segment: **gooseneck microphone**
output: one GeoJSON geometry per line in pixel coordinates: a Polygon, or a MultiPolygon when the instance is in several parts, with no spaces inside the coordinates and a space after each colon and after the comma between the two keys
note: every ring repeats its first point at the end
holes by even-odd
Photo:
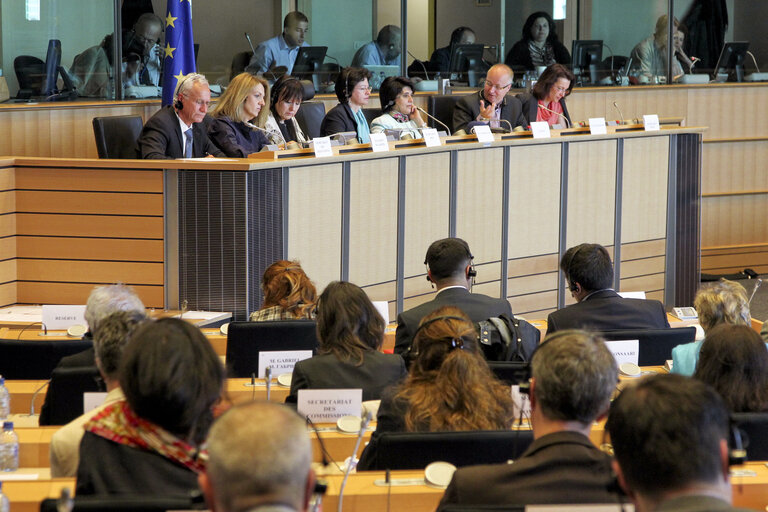
{"type": "Polygon", "coordinates": [[[450,136],[451,132],[447,125],[446,125],[441,121],[435,117],[431,115],[421,107],[416,107],[417,109],[428,117],[436,122],[446,129],[447,134],[450,136]]]}
{"type": "Polygon", "coordinates": [[[255,49],[253,45],[250,37],[248,33],[246,31],[244,34],[246,38],[253,53],[255,54],[255,49]]]}
{"type": "Polygon", "coordinates": [[[287,149],[287,142],[280,132],[279,133],[279,129],[277,132],[260,127],[247,121],[246,120],[245,125],[253,129],[258,130],[266,134],[269,141],[271,141],[271,136],[275,136],[279,137],[283,144],[285,149],[287,149]]]}
{"type": "Polygon", "coordinates": [[[47,387],[50,383],[50,379],[49,379],[42,385],[37,389],[34,392],[32,396],[31,401],[29,416],[31,417],[35,415],[35,400],[40,391],[47,387]]]}
{"type": "Polygon", "coordinates": [[[623,124],[624,124],[624,117],[616,101],[615,102],[614,100],[613,105],[616,109],[618,112],[620,116],[620,123],[623,124]]]}
{"type": "Polygon", "coordinates": [[[271,366],[267,366],[265,369],[266,392],[266,400],[270,402],[271,394],[271,389],[272,371],[271,366]]]}
{"type": "Polygon", "coordinates": [[[344,489],[350,473],[357,465],[356,455],[358,451],[363,436],[372,418],[372,412],[368,411],[364,419],[362,419],[360,428],[350,461],[347,465],[340,489],[338,499],[338,503],[337,512],[342,512],[343,496],[344,489]]]}
{"type": "Polygon", "coordinates": [[[758,278],[755,283],[754,287],[749,299],[748,304],[749,305],[751,305],[752,300],[760,287],[762,283],[762,279],[758,278]]]}
{"type": "Polygon", "coordinates": [[[27,325],[21,329],[17,336],[17,341],[21,339],[21,334],[30,327],[34,326],[35,325],[41,325],[44,331],[44,335],[48,335],[47,326],[42,322],[34,322],[27,325]]]}
{"type": "Polygon", "coordinates": [[[422,61],[415,56],[410,50],[407,50],[408,55],[412,57],[415,61],[416,62],[418,62],[423,69],[425,74],[425,79],[429,80],[429,77],[427,69],[422,61]]]}
{"type": "Polygon", "coordinates": [[[567,118],[562,114],[546,107],[540,104],[537,104],[539,108],[540,108],[551,113],[553,113],[559,116],[564,120],[565,120],[567,128],[571,128],[570,123],[567,118]]]}

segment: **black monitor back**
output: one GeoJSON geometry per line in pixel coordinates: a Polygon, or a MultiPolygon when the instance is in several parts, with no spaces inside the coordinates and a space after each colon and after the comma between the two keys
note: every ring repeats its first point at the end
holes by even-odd
{"type": "MultiPolygon", "coordinates": [[[[74,499],[72,512],[162,512],[174,510],[206,510],[203,500],[194,497],[128,496],[105,496],[79,496],[74,499]]],[[[43,500],[40,505],[40,512],[58,512],[56,497],[43,500]]]]}
{"type": "Polygon", "coordinates": [[[664,365],[666,361],[672,358],[671,352],[674,347],[678,345],[693,342],[695,338],[695,327],[683,327],[679,328],[659,329],[618,330],[604,331],[599,333],[606,341],[629,340],[639,339],[639,346],[638,365],[645,366],[664,365]]]}
{"type": "Polygon", "coordinates": [[[46,405],[40,412],[40,425],[65,425],[84,413],[83,400],[83,394],[87,392],[102,392],[106,390],[98,368],[94,367],[64,367],[54,369],[49,385],[46,405]]]}
{"type": "Polygon", "coordinates": [[[518,385],[527,382],[531,375],[530,368],[530,364],[526,362],[510,361],[488,361],[488,365],[496,377],[507,385],[518,385]]]}
{"type": "Polygon", "coordinates": [[[249,377],[258,370],[259,351],[268,351],[312,350],[314,355],[317,349],[316,322],[311,320],[287,320],[285,321],[250,322],[233,322],[229,324],[227,339],[226,362],[230,377],[249,377]]]}
{"type": "Polygon", "coordinates": [[[768,460],[768,412],[763,412],[759,413],[731,413],[731,419],[732,421],[746,437],[742,439],[747,452],[748,460],[753,461],[763,461],[768,460]]]}
{"type": "Polygon", "coordinates": [[[0,374],[7,379],[49,379],[53,370],[58,364],[62,357],[81,352],[92,347],[92,342],[88,340],[48,340],[42,338],[38,340],[24,340],[0,339],[0,374]]]}

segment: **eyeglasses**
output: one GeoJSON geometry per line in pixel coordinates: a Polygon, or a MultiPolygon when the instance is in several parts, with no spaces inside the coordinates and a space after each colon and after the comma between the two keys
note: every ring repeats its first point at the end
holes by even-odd
{"type": "Polygon", "coordinates": [[[370,92],[371,90],[372,92],[372,86],[358,86],[354,88],[356,89],[355,90],[363,92],[366,91],[370,92]]]}
{"type": "Polygon", "coordinates": [[[411,93],[406,93],[404,92],[399,94],[396,96],[408,99],[413,98],[413,94],[411,93]]]}
{"type": "Polygon", "coordinates": [[[511,81],[509,84],[503,85],[494,84],[487,80],[485,82],[485,87],[487,88],[491,88],[498,91],[502,91],[508,88],[512,85],[511,81]]]}

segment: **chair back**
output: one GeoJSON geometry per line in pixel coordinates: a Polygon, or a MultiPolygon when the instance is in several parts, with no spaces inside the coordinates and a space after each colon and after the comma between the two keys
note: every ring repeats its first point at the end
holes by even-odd
{"type": "Polygon", "coordinates": [[[487,431],[435,432],[383,432],[365,448],[373,452],[362,455],[358,469],[371,470],[423,469],[433,461],[446,461],[458,467],[481,464],[505,463],[519,457],[533,441],[533,434],[531,430],[492,430],[487,431]]]}
{"type": "Polygon", "coordinates": [[[249,377],[258,370],[259,352],[267,351],[313,350],[313,355],[317,350],[316,322],[311,320],[288,320],[284,321],[248,322],[231,322],[228,329],[226,357],[229,376],[237,378],[249,377]]]}
{"type": "Polygon", "coordinates": [[[606,341],[627,340],[639,339],[639,350],[638,365],[643,366],[664,365],[666,361],[672,358],[672,349],[678,345],[693,342],[695,338],[695,327],[688,327],[661,329],[640,329],[603,331],[599,333],[606,341]]]}
{"type": "Polygon", "coordinates": [[[506,384],[511,385],[518,385],[527,382],[531,375],[530,365],[528,362],[510,361],[488,361],[488,366],[497,378],[506,384]]]}
{"type": "Polygon", "coordinates": [[[20,379],[31,380],[50,379],[53,370],[58,364],[61,358],[86,350],[92,346],[92,342],[88,340],[23,340],[1,339],[0,344],[0,374],[7,379],[20,379]]]}
{"type": "Polygon", "coordinates": [[[762,412],[760,413],[731,413],[731,420],[745,436],[741,438],[747,452],[748,461],[763,461],[768,460],[768,412],[762,412]]]}
{"type": "Polygon", "coordinates": [[[310,140],[321,135],[321,125],[326,113],[323,101],[307,101],[302,103],[295,116],[301,129],[310,140]]]}
{"type": "MultiPolygon", "coordinates": [[[[453,109],[455,105],[462,96],[460,95],[434,95],[429,97],[428,104],[428,113],[442,122],[453,131],[452,123],[453,115],[453,109]]],[[[426,119],[429,127],[438,129],[438,131],[445,129],[432,119],[426,119]]]]}
{"type": "Polygon", "coordinates": [[[95,117],[92,121],[97,150],[99,158],[122,159],[130,159],[137,158],[137,141],[143,126],[143,122],[141,116],[113,116],[109,117],[95,117]]]}
{"type": "Polygon", "coordinates": [[[382,110],[379,108],[363,108],[363,113],[370,128],[373,120],[382,115],[382,110]]]}
{"type": "Polygon", "coordinates": [[[16,75],[20,90],[26,90],[32,96],[37,96],[41,95],[42,88],[46,77],[45,62],[35,56],[21,55],[14,58],[14,70],[16,75]]]}
{"type": "Polygon", "coordinates": [[[253,55],[253,51],[243,51],[235,54],[232,59],[231,66],[230,80],[239,74],[245,71],[245,69],[248,65],[253,55]]]}
{"type": "Polygon", "coordinates": [[[39,426],[54,425],[64,425],[83,414],[84,410],[83,403],[83,394],[87,392],[100,392],[106,390],[98,368],[94,366],[90,367],[69,367],[57,368],[53,370],[47,393],[48,399],[40,413],[39,426]]]}
{"type": "MultiPolygon", "coordinates": [[[[78,495],[73,501],[72,512],[162,512],[176,510],[203,510],[207,509],[202,498],[195,495],[188,497],[115,495],[83,496],[78,495]]],[[[40,512],[58,512],[58,498],[45,498],[40,505],[40,512]]]]}

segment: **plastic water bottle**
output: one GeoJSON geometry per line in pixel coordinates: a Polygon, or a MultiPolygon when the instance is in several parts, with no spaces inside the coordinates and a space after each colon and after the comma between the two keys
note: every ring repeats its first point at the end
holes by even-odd
{"type": "Polygon", "coordinates": [[[0,471],[14,471],[18,469],[19,465],[19,442],[17,434],[14,431],[14,423],[6,420],[3,424],[3,430],[0,436],[0,471]]]}
{"type": "Polygon", "coordinates": [[[5,385],[5,379],[0,375],[0,421],[7,419],[10,415],[10,395],[5,385]]]}
{"type": "Polygon", "coordinates": [[[9,512],[10,510],[10,503],[8,498],[2,492],[2,481],[0,481],[0,512],[9,512]]]}

